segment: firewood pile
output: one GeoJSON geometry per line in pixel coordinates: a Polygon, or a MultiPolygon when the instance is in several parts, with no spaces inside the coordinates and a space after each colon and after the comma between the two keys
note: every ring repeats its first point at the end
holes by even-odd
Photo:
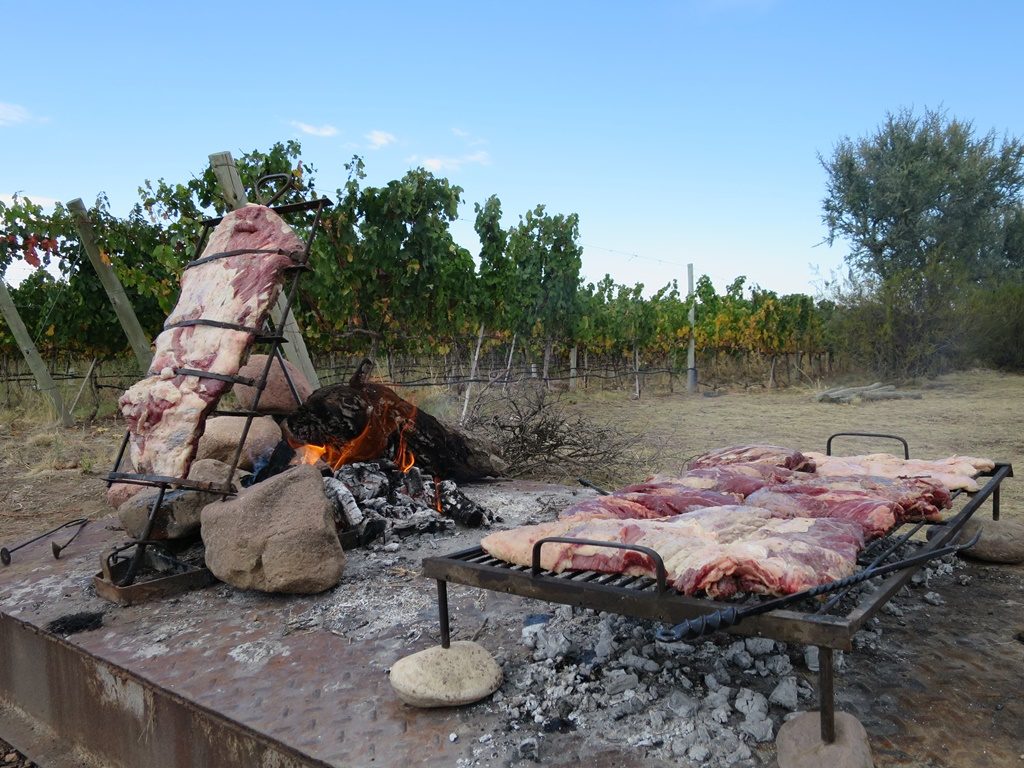
{"type": "Polygon", "coordinates": [[[821,393],[816,396],[817,402],[850,404],[856,402],[871,402],[889,400],[912,399],[921,399],[923,395],[920,391],[904,390],[898,390],[895,385],[876,382],[866,386],[842,387],[832,388],[821,393]]]}

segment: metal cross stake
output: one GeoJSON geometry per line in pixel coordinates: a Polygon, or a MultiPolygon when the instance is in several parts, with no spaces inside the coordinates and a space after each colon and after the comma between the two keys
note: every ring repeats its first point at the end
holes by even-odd
{"type": "Polygon", "coordinates": [[[11,563],[11,555],[16,551],[35,542],[48,537],[66,528],[77,526],[77,530],[68,541],[63,544],[51,542],[51,549],[55,559],[59,559],[61,552],[73,542],[88,522],[87,518],[79,518],[64,523],[49,531],[11,548],[0,548],[0,561],[5,567],[11,563]]]}

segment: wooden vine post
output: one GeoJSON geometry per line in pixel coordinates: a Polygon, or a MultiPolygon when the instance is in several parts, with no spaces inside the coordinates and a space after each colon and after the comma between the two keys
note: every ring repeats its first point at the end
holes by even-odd
{"type": "Polygon", "coordinates": [[[688,298],[691,302],[688,315],[689,329],[689,338],[687,354],[687,389],[690,394],[697,393],[697,371],[695,357],[695,304],[694,293],[693,264],[689,262],[687,266],[688,288],[688,298]]]}
{"type": "Polygon", "coordinates": [[[68,210],[72,214],[82,247],[94,269],[112,305],[131,346],[142,372],[148,371],[152,357],[151,342],[138,320],[133,308],[108,259],[105,259],[98,246],[86,207],[81,199],[75,199],[67,203],[68,210]]]}
{"type": "Polygon", "coordinates": [[[65,408],[62,396],[50,374],[17,310],[9,293],[4,277],[0,274],[0,309],[37,383],[37,388],[48,396],[62,425],[69,428],[73,423],[71,416],[65,408]]]}
{"type": "MultiPolygon", "coordinates": [[[[285,357],[300,370],[314,390],[320,389],[320,383],[303,338],[301,330],[296,321],[292,311],[284,318],[284,305],[286,300],[283,295],[279,295],[277,303],[271,312],[274,322],[288,342],[282,347],[285,357]]],[[[219,152],[209,155],[211,167],[219,183],[226,202],[233,211],[244,206],[248,203],[244,187],[230,152],[219,152]]]]}

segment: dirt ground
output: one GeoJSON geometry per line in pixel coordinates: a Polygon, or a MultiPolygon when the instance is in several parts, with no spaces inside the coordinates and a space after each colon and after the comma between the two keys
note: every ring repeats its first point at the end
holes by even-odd
{"type": "MultiPolygon", "coordinates": [[[[901,619],[886,618],[892,637],[906,653],[855,652],[856,676],[840,686],[839,708],[857,712],[868,728],[877,765],[920,766],[1024,766],[1024,713],[1019,695],[1024,679],[1024,566],[970,566],[971,587],[949,590],[941,607],[922,606],[901,619]],[[1018,733],[1020,748],[1012,755],[994,756],[984,750],[987,738],[1010,744],[1018,733]],[[967,696],[956,684],[957,675],[968,675],[980,682],[982,692],[967,696]],[[957,712],[971,712],[970,723],[958,734],[957,712]],[[884,684],[891,719],[878,704],[880,686],[884,684]]],[[[748,442],[771,442],[805,450],[824,450],[826,437],[835,432],[862,431],[899,434],[909,441],[912,457],[935,458],[961,453],[1011,462],[1024,472],[1024,376],[970,370],[923,384],[923,399],[838,405],[816,403],[809,387],[766,392],[723,392],[714,397],[656,394],[633,401],[625,391],[565,396],[569,406],[596,420],[613,423],[636,436],[638,455],[635,480],[650,472],[675,472],[693,455],[715,447],[748,442]]],[[[0,545],[10,547],[75,517],[99,518],[112,512],[105,504],[102,478],[113,462],[124,426],[113,421],[64,429],[41,423],[39,417],[0,412],[0,545]]],[[[898,444],[875,439],[838,438],[832,450],[839,455],[889,450],[898,452],[898,444]]],[[[1024,482],[1013,478],[1002,486],[1003,517],[1024,520],[1024,482]]],[[[0,741],[0,762],[7,756],[0,741]]]]}
{"type": "MultiPolygon", "coordinates": [[[[771,442],[804,450],[823,451],[828,435],[845,430],[898,434],[908,440],[913,458],[938,458],[956,453],[982,456],[1024,467],[1024,377],[988,371],[972,371],[950,375],[923,384],[921,400],[902,400],[840,405],[814,402],[812,388],[797,388],[742,393],[722,392],[715,397],[655,393],[633,401],[627,392],[581,393],[564,397],[562,402],[599,422],[611,423],[636,436],[637,462],[634,477],[622,477],[623,483],[638,479],[648,472],[675,472],[692,456],[712,448],[747,442],[771,442]]],[[[104,502],[102,478],[109,469],[123,435],[123,423],[110,420],[63,430],[40,422],[40,417],[0,411],[0,540],[6,545],[76,517],[98,518],[111,512],[104,502]]],[[[901,450],[895,441],[838,438],[832,448],[836,455],[901,450]]],[[[1005,514],[1024,517],[1024,483],[1009,481],[1003,493],[1005,514]]]]}

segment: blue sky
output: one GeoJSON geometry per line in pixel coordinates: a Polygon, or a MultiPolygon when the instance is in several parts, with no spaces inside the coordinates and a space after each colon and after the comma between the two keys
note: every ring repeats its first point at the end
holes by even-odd
{"type": "Polygon", "coordinates": [[[984,132],[1024,136],[1019,36],[1024,26],[1024,4],[1017,2],[815,2],[796,0],[680,0],[676,2],[363,2],[83,3],[0,1],[7,48],[0,83],[0,193],[66,201],[107,192],[115,213],[128,210],[143,179],[182,180],[201,169],[212,151],[266,149],[276,140],[299,139],[325,193],[344,183],[344,163],[356,153],[365,159],[370,184],[382,184],[421,164],[464,188],[464,204],[454,235],[475,254],[479,247],[472,229],[473,204],[497,194],[509,225],[539,202],[553,213],[579,213],[585,278],[645,283],[648,293],[677,277],[684,284],[687,261],[721,288],[736,276],[780,292],[814,292],[817,280],[840,265],[847,248],[824,246],[820,210],[826,179],[818,160],[842,137],[870,134],[890,111],[941,107],[984,132]]]}

